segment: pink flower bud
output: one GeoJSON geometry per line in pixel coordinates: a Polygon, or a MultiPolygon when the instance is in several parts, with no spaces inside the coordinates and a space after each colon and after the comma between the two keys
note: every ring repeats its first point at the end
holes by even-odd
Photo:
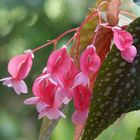
{"type": "Polygon", "coordinates": [[[52,75],[56,75],[57,76],[62,75],[68,72],[69,71],[70,71],[71,62],[71,58],[69,57],[67,53],[66,48],[64,45],[62,48],[53,52],[50,56],[48,60],[47,67],[47,72],[52,75]]]}
{"type": "Polygon", "coordinates": [[[114,36],[114,42],[116,46],[121,52],[121,54],[122,58],[131,63],[132,63],[137,54],[137,50],[136,50],[135,46],[131,45],[133,44],[133,38],[131,34],[129,32],[125,31],[118,27],[113,27],[112,29],[114,36]]]}
{"type": "Polygon", "coordinates": [[[95,73],[96,72],[99,70],[101,63],[100,59],[95,50],[95,48],[92,44],[88,46],[86,50],[82,53],[82,55],[80,59],[80,65],[81,71],[85,73],[86,74],[90,73],[91,72],[95,73]]]}
{"type": "Polygon", "coordinates": [[[121,54],[122,58],[131,63],[132,63],[137,54],[137,50],[133,45],[131,46],[126,48],[125,50],[121,51],[121,54]]]}
{"type": "Polygon", "coordinates": [[[13,57],[9,62],[8,67],[8,72],[10,73],[11,77],[7,77],[7,78],[0,79],[0,81],[4,81],[3,84],[3,85],[7,85],[9,87],[13,87],[15,91],[18,95],[21,93],[27,93],[28,91],[27,87],[24,81],[22,80],[26,78],[29,73],[31,69],[32,65],[33,54],[32,51],[28,51],[24,54],[13,57]]]}
{"type": "Polygon", "coordinates": [[[12,58],[9,62],[8,67],[8,71],[14,79],[18,80],[22,80],[22,79],[26,78],[30,71],[32,66],[32,62],[33,56],[31,51],[26,53],[25,54],[16,56],[12,58]]]}
{"type": "Polygon", "coordinates": [[[95,50],[95,48],[92,44],[90,45],[86,48],[86,49],[82,54],[82,55],[80,59],[80,67],[82,72],[79,73],[75,78],[74,82],[74,86],[75,86],[82,85],[80,84],[87,86],[85,85],[89,85],[90,82],[88,74],[89,75],[91,73],[95,73],[99,70],[101,63],[101,61],[95,50]]]}

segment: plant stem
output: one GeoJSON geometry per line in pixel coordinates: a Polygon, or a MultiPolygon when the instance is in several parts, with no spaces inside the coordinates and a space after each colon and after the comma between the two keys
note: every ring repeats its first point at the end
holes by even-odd
{"type": "Polygon", "coordinates": [[[53,131],[60,119],[60,118],[56,120],[49,120],[48,118],[44,118],[42,122],[41,128],[40,131],[39,140],[49,140],[50,136],[51,135],[53,131]]]}
{"type": "Polygon", "coordinates": [[[55,39],[48,42],[32,50],[33,52],[33,53],[43,48],[48,46],[49,45],[54,44],[56,47],[57,42],[63,37],[69,33],[73,32],[78,30],[79,28],[78,27],[73,29],[68,30],[59,36],[55,39]]]}

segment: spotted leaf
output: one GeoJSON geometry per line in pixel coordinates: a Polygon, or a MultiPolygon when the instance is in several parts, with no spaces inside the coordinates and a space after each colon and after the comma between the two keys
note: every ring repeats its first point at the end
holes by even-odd
{"type": "Polygon", "coordinates": [[[140,18],[138,18],[130,24],[127,30],[128,31],[133,35],[134,41],[134,46],[136,46],[138,53],[133,63],[129,63],[122,59],[118,50],[115,46],[113,46],[102,66],[96,81],[95,83],[93,96],[91,102],[89,115],[86,123],[85,130],[82,137],[82,140],[92,140],[96,138],[103,130],[109,126],[118,118],[124,113],[140,109],[140,18]]]}

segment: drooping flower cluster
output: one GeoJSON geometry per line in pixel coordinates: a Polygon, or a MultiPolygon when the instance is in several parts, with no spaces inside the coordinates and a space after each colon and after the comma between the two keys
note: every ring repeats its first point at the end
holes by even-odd
{"type": "Polygon", "coordinates": [[[76,110],[73,115],[71,120],[75,123],[84,123],[88,115],[89,106],[91,95],[91,89],[89,88],[90,80],[88,75],[91,73],[94,73],[98,71],[100,67],[101,62],[99,57],[96,53],[95,48],[93,45],[91,45],[87,47],[87,48],[83,53],[80,60],[80,69],[74,64],[74,60],[73,59],[69,57],[65,46],[64,46],[58,50],[54,51],[50,56],[47,63],[47,66],[43,72],[35,81],[33,85],[33,92],[35,97],[30,98],[26,100],[25,99],[25,104],[36,104],[37,109],[39,113],[39,118],[46,116],[50,119],[56,119],[60,116],[65,117],[65,115],[60,111],[62,104],[68,104],[70,100],[74,99],[74,105],[76,110]]]}
{"type": "MultiPolygon", "coordinates": [[[[24,103],[30,105],[36,105],[37,110],[39,113],[39,119],[46,116],[50,119],[56,119],[60,117],[66,118],[62,110],[63,106],[68,104],[72,99],[74,103],[75,111],[72,116],[72,122],[75,124],[82,124],[85,122],[88,115],[90,102],[92,91],[91,78],[90,76],[96,75],[100,68],[102,61],[98,55],[96,51],[95,45],[96,35],[92,44],[88,45],[81,55],[78,56],[80,61],[79,64],[75,64],[74,59],[69,56],[67,52],[67,47],[65,46],[57,50],[53,51],[50,55],[46,66],[40,76],[38,76],[34,82],[32,89],[34,95],[35,96],[25,100],[24,103]]],[[[13,87],[15,91],[18,95],[21,93],[26,93],[28,92],[26,84],[23,80],[26,78],[30,71],[32,66],[32,61],[34,57],[33,52],[35,51],[28,50],[22,55],[18,55],[11,59],[8,65],[8,72],[10,73],[11,77],[0,79],[0,81],[3,81],[3,85],[5,85],[9,87],[13,87]]],[[[105,27],[109,29],[113,32],[113,36],[114,42],[117,48],[121,53],[121,57],[130,63],[132,63],[137,54],[137,50],[133,45],[133,39],[130,33],[124,30],[119,27],[112,27],[107,24],[101,24],[105,27]]],[[[73,32],[79,30],[77,29],[72,30],[73,32]]],[[[98,25],[96,32],[99,30],[98,25]]],[[[40,47],[36,49],[37,51],[40,47]]],[[[53,41],[51,42],[56,44],[53,41]]],[[[68,33],[70,32],[65,32],[68,33]]],[[[52,43],[47,43],[50,44],[52,43]]]]}

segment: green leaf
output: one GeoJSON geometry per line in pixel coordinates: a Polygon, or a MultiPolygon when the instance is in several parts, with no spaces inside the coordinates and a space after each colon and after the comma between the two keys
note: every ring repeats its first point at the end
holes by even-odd
{"type": "Polygon", "coordinates": [[[140,126],[137,130],[135,140],[140,140],[140,126]]]}
{"type": "Polygon", "coordinates": [[[118,50],[115,46],[113,46],[102,66],[96,81],[95,84],[94,88],[93,97],[91,101],[89,116],[87,120],[84,132],[82,138],[82,140],[94,140],[103,130],[109,126],[118,118],[124,113],[140,109],[140,18],[138,18],[130,24],[127,30],[129,32],[133,35],[134,41],[134,45],[136,46],[138,53],[136,58],[133,63],[129,63],[122,59],[118,50]]]}

